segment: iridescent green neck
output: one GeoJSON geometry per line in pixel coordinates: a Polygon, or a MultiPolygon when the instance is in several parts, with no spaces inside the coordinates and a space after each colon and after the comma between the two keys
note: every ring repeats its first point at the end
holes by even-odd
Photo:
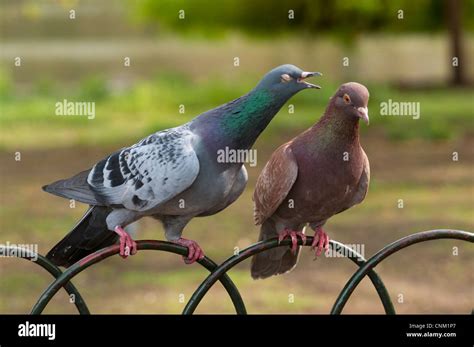
{"type": "Polygon", "coordinates": [[[282,100],[266,90],[255,89],[248,94],[242,97],[230,108],[225,112],[220,120],[220,125],[223,132],[226,137],[233,140],[234,144],[240,148],[247,148],[251,147],[257,138],[276,114],[286,101],[287,97],[282,100]]]}

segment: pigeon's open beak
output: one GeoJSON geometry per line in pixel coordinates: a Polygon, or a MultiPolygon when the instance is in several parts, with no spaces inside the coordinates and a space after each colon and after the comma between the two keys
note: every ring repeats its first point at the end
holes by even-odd
{"type": "Polygon", "coordinates": [[[317,76],[321,76],[323,75],[319,72],[302,72],[301,77],[297,79],[297,83],[302,83],[308,88],[313,88],[320,89],[322,88],[318,85],[313,84],[305,81],[306,78],[311,77],[317,76]]]}
{"type": "Polygon", "coordinates": [[[361,118],[368,126],[369,124],[369,118],[368,111],[368,107],[360,107],[358,108],[357,109],[359,118],[361,118]]]}

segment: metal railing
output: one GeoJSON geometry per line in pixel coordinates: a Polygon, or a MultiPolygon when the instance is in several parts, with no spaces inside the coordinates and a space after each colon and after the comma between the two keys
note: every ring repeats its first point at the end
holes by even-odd
{"type": "MultiPolygon", "coordinates": [[[[418,243],[439,239],[455,239],[474,243],[474,233],[457,230],[440,229],[416,233],[402,238],[386,246],[366,261],[361,255],[345,245],[333,240],[330,241],[330,248],[336,252],[344,251],[345,255],[359,267],[346,284],[340,293],[332,309],[330,314],[341,314],[344,307],[353,292],[364,277],[368,276],[375,288],[380,299],[386,314],[397,314],[385,285],[374,269],[377,265],[391,255],[405,248],[418,243]]],[[[74,304],[80,314],[90,314],[88,307],[77,289],[71,282],[74,277],[89,267],[109,257],[119,253],[119,245],[114,245],[100,250],[78,261],[63,272],[43,256],[30,251],[13,247],[4,247],[4,254],[15,254],[24,259],[32,261],[50,273],[55,279],[42,294],[32,309],[31,314],[41,314],[54,296],[63,287],[69,295],[74,295],[74,304]]],[[[256,243],[232,256],[219,265],[207,257],[197,262],[211,272],[195,291],[187,303],[182,314],[193,314],[200,302],[212,286],[218,281],[222,283],[232,301],[237,314],[247,314],[246,308],[238,289],[227,274],[232,268],[246,259],[258,253],[277,247],[287,247],[291,245],[291,240],[286,239],[279,243],[277,238],[256,243]]],[[[137,241],[138,250],[153,250],[167,252],[187,256],[187,248],[170,242],[151,240],[137,241]]],[[[303,245],[302,240],[298,240],[299,245],[310,246],[314,237],[307,237],[307,243],[303,245]]]]}

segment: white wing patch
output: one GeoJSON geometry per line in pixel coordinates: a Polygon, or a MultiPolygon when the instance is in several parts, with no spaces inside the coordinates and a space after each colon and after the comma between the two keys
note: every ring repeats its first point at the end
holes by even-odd
{"type": "Polygon", "coordinates": [[[121,205],[130,210],[145,211],[174,197],[189,187],[195,180],[199,172],[199,161],[191,144],[194,134],[185,128],[179,127],[151,135],[135,145],[118,151],[94,166],[89,175],[87,181],[96,195],[98,200],[108,205],[121,205]]]}

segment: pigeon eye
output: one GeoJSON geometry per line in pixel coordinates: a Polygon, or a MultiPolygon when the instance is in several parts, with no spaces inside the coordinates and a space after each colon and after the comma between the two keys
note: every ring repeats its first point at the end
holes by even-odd
{"type": "Polygon", "coordinates": [[[281,77],[281,81],[282,83],[286,83],[288,82],[292,79],[291,76],[290,76],[287,74],[282,74],[281,77]]]}
{"type": "Polygon", "coordinates": [[[346,104],[348,104],[352,101],[351,100],[348,94],[344,94],[343,99],[346,104]]]}

